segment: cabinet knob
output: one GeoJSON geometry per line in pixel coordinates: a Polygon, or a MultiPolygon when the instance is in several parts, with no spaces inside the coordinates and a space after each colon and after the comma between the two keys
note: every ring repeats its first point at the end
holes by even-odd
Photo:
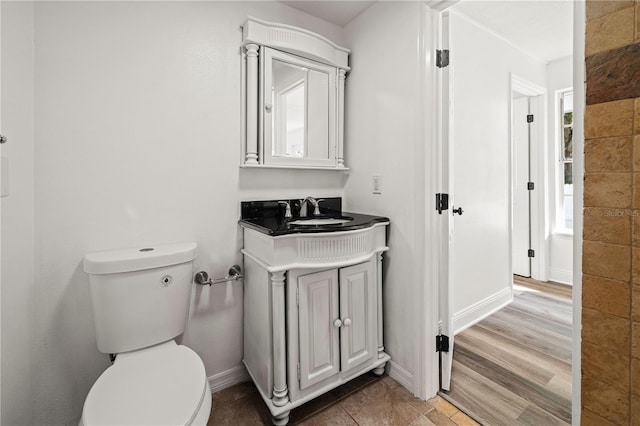
{"type": "Polygon", "coordinates": [[[343,320],[343,325],[346,326],[350,326],[352,321],[350,320],[352,319],[347,318],[343,320]]]}
{"type": "Polygon", "coordinates": [[[341,327],[342,323],[343,322],[339,319],[336,319],[333,324],[334,326],[334,327],[338,328],[341,327]]]}

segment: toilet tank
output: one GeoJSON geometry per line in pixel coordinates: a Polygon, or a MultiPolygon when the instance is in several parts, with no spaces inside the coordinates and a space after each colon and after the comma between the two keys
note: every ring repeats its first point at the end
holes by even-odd
{"type": "Polygon", "coordinates": [[[183,333],[187,324],[192,284],[192,262],[196,254],[196,243],[174,244],[95,252],[86,254],[84,258],[84,271],[88,274],[95,330],[98,349],[104,353],[120,353],[140,349],[173,339],[183,333]]]}

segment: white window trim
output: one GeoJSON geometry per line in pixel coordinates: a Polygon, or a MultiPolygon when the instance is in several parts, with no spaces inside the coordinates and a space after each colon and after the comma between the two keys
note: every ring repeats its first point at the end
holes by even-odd
{"type": "MultiPolygon", "coordinates": [[[[573,236],[575,231],[571,228],[566,228],[564,225],[564,169],[563,165],[564,163],[562,154],[564,133],[563,114],[561,110],[561,105],[560,98],[565,94],[574,92],[573,88],[566,88],[555,91],[555,113],[554,128],[555,140],[554,155],[556,175],[555,192],[555,223],[553,229],[553,235],[573,236]]],[[[575,127],[575,116],[573,126],[575,127]]]]}

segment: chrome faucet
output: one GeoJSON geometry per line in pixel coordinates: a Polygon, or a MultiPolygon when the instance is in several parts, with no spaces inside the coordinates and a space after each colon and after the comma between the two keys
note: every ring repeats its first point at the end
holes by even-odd
{"type": "Polygon", "coordinates": [[[285,207],[285,212],[284,217],[285,219],[289,219],[292,218],[291,208],[289,202],[285,201],[278,201],[279,206],[280,205],[284,205],[285,207]]]}
{"type": "Polygon", "coordinates": [[[308,209],[307,205],[310,204],[314,207],[313,216],[317,216],[321,214],[319,207],[319,203],[325,199],[320,199],[316,200],[314,197],[309,196],[302,200],[301,199],[300,212],[300,217],[307,217],[308,213],[307,214],[308,209]]]}

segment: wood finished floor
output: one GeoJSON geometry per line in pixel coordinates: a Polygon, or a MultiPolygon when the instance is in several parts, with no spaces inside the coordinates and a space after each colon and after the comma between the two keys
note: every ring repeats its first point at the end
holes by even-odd
{"type": "MultiPolygon", "coordinates": [[[[426,402],[416,398],[396,381],[385,375],[379,378],[368,373],[291,411],[289,425],[320,426],[324,425],[347,426],[368,425],[421,426],[473,426],[478,424],[451,404],[438,396],[426,402]]],[[[245,382],[213,394],[212,401],[212,409],[208,425],[213,426],[231,425],[235,426],[256,425],[271,425],[271,415],[252,382],[245,382]]]]}
{"type": "Polygon", "coordinates": [[[514,302],[482,321],[455,336],[451,389],[442,395],[481,424],[497,426],[508,425],[571,425],[571,365],[572,319],[571,287],[562,284],[544,283],[516,276],[514,280],[514,302]]]}

